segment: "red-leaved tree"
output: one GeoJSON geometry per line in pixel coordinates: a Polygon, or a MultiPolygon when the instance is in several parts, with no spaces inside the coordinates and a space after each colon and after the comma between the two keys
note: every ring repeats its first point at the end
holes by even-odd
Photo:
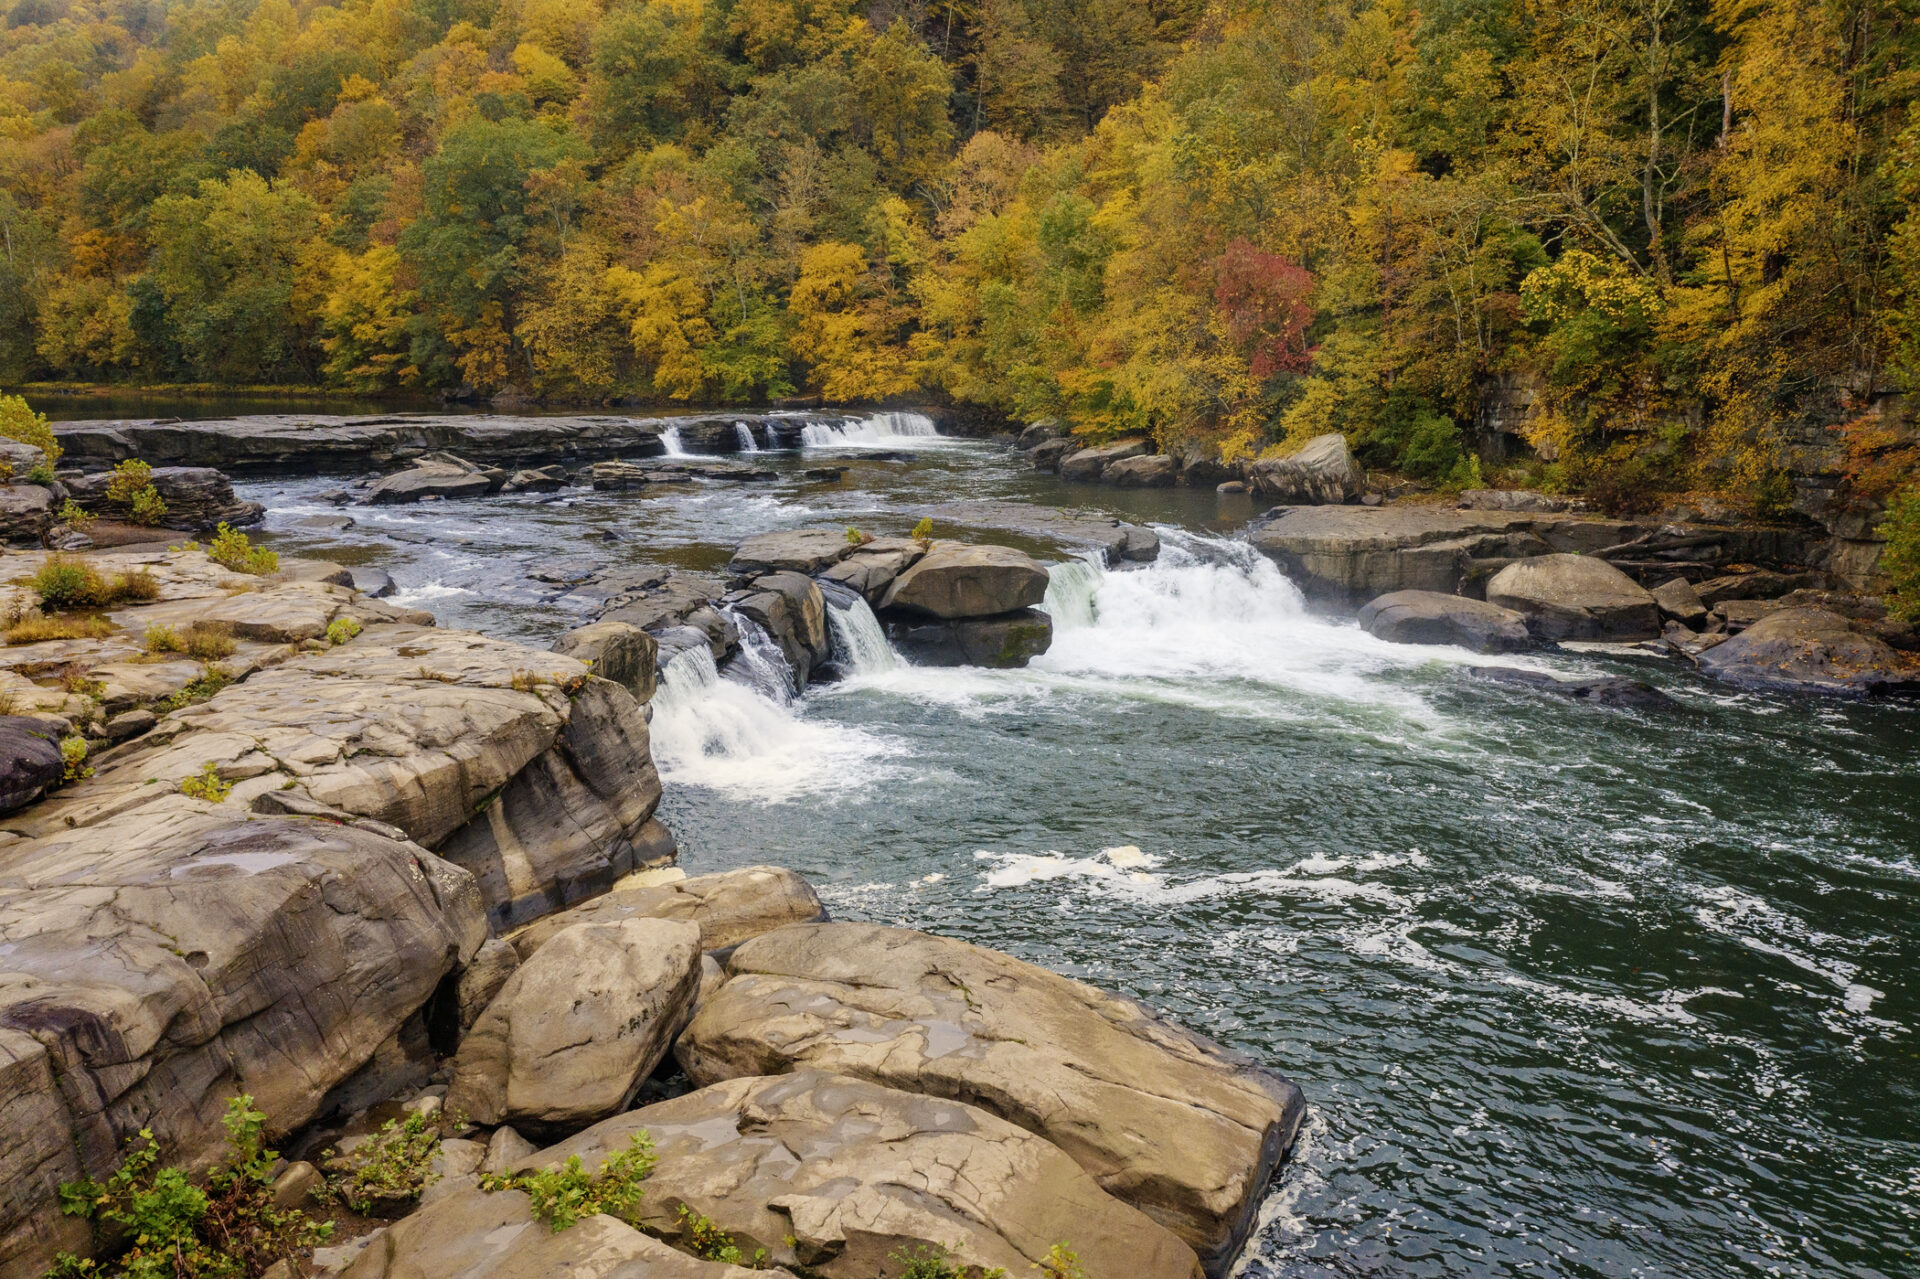
{"type": "Polygon", "coordinates": [[[1253,376],[1263,380],[1278,372],[1305,373],[1311,365],[1314,349],[1308,346],[1306,334],[1315,317],[1308,300],[1314,282],[1308,270],[1282,257],[1262,251],[1243,238],[1235,238],[1214,262],[1216,305],[1225,321],[1229,338],[1248,360],[1253,376]]]}

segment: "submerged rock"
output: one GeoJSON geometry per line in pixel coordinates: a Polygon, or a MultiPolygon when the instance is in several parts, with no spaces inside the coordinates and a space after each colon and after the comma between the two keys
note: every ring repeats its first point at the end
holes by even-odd
{"type": "Polygon", "coordinates": [[[1635,639],[1658,637],[1660,630],[1659,609],[1652,595],[1612,565],[1591,556],[1552,554],[1526,559],[1502,569],[1486,584],[1487,601],[1524,614],[1534,635],[1546,640],[1635,639]]]}
{"type": "Polygon", "coordinates": [[[1366,474],[1352,455],[1344,435],[1335,432],[1315,437],[1294,453],[1283,458],[1261,459],[1251,465],[1248,478],[1257,492],[1288,504],[1337,505],[1358,499],[1366,490],[1366,474]]]}
{"type": "Polygon", "coordinates": [[[1025,552],[1001,546],[973,546],[942,542],[895,578],[882,602],[882,608],[945,619],[989,617],[1028,608],[1043,601],[1049,580],[1047,570],[1025,552]]]}
{"type": "Polygon", "coordinates": [[[1359,611],[1359,626],[1377,638],[1400,643],[1454,645],[1485,653],[1522,651],[1535,645],[1522,614],[1487,602],[1432,591],[1401,591],[1378,597],[1359,611]]]}
{"type": "Polygon", "coordinates": [[[727,961],[730,976],[684,1031],[675,1053],[696,1084],[783,1070],[823,1070],[976,1105],[1056,1144],[1111,1193],[1171,1229],[1198,1252],[1211,1275],[1222,1273],[1252,1225],[1254,1207],[1275,1165],[1292,1143],[1305,1106],[1291,1082],[1126,1000],[981,947],[906,930],[850,923],[790,926],[749,940],[727,961]]]}
{"type": "Polygon", "coordinates": [[[1506,667],[1469,667],[1468,674],[1475,679],[1548,693],[1575,700],[1587,701],[1599,705],[1648,708],[1663,708],[1678,705],[1668,695],[1644,683],[1620,677],[1599,677],[1564,679],[1544,672],[1506,667]]]}
{"type": "Polygon", "coordinates": [[[770,866],[756,866],[641,887],[617,889],[524,927],[507,939],[523,957],[530,956],[559,932],[582,922],[598,923],[643,918],[665,919],[692,923],[700,929],[700,945],[706,951],[728,951],[749,938],[789,924],[826,921],[828,913],[810,884],[792,870],[770,866]]]}
{"type": "Polygon", "coordinates": [[[1842,615],[1819,608],[1786,608],[1766,614],[1737,635],[1694,655],[1700,670],[1715,679],[1743,687],[1773,691],[1853,696],[1920,692],[1920,663],[1872,636],[1862,634],[1842,615]]]}
{"type": "Polygon", "coordinates": [[[717,1224],[746,1255],[765,1251],[770,1261],[822,1279],[868,1279],[897,1272],[896,1253],[941,1249],[954,1267],[973,1274],[999,1267],[1009,1275],[1029,1275],[1055,1242],[1070,1245],[1090,1275],[1146,1279],[1199,1279],[1195,1254],[1180,1238],[1104,1190],[1066,1154],[1034,1133],[963,1101],[922,1095],[805,1069],[777,1077],[736,1078],[611,1119],[526,1161],[534,1167],[579,1155],[590,1168],[627,1146],[636,1131],[648,1131],[660,1158],[635,1221],[669,1240],[683,1239],[688,1226],[675,1211],[682,1205],[717,1224]]]}
{"type": "Polygon", "coordinates": [[[485,1125],[511,1124],[521,1131],[571,1131],[624,1109],[663,1055],[699,983],[700,929],[686,922],[630,917],[615,921],[574,924],[558,932],[518,967],[460,1045],[446,1107],[485,1125]]]}
{"type": "Polygon", "coordinates": [[[977,666],[1000,669],[1021,667],[1050,648],[1053,628],[1051,617],[1041,609],[1031,608],[988,617],[947,620],[890,620],[885,624],[889,639],[915,663],[934,666],[977,666]]]}

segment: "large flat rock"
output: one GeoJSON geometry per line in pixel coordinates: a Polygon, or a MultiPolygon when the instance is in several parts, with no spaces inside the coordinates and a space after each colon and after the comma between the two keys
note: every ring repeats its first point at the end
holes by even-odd
{"type": "Polygon", "coordinates": [[[473,878],[415,845],[348,825],[218,811],[174,794],[130,814],[0,848],[0,1276],[39,1276],[60,1248],[85,1249],[85,1225],[59,1214],[56,1186],[83,1173],[102,1179],[119,1163],[127,1139],[149,1126],[173,1163],[203,1167],[223,1149],[221,1119],[228,1097],[250,1092],[276,1131],[290,1131],[314,1118],[331,1090],[356,1073],[423,1004],[446,975],[477,952],[486,931],[473,878]]]}
{"type": "Polygon", "coordinates": [[[660,1159],[635,1223],[674,1240],[683,1228],[676,1211],[682,1204],[719,1224],[747,1256],[763,1249],[772,1262],[821,1279],[867,1279],[899,1272],[895,1253],[938,1248],[969,1275],[1000,1266],[1009,1275],[1029,1275],[1054,1243],[1070,1244],[1089,1275],[1149,1279],[1197,1279],[1200,1269],[1193,1251],[1160,1225],[1106,1193],[1070,1158],[1048,1142],[975,1106],[811,1071],[773,1077],[735,1079],[617,1117],[524,1161],[535,1168],[579,1154],[589,1168],[626,1146],[635,1131],[650,1132],[660,1159]]]}
{"type": "Polygon", "coordinates": [[[464,632],[383,623],[331,651],[291,658],[165,718],[148,734],[97,757],[95,775],[10,820],[10,828],[32,836],[87,826],[176,800],[179,781],[211,762],[234,789],[222,807],[234,813],[295,798],[337,813],[385,822],[474,873],[495,926],[503,930],[597,893],[638,867],[642,833],[661,795],[643,709],[624,688],[596,677],[572,658],[464,632]]]}
{"type": "Polygon", "coordinates": [[[1211,1274],[1221,1274],[1250,1228],[1257,1198],[1294,1137],[1305,1107],[1297,1086],[1218,1045],[1177,1027],[1135,1003],[981,947],[902,929],[842,922],[787,927],[747,941],[728,959],[728,979],[700,1009],[675,1048],[682,1065],[697,1084],[788,1070],[821,1070],[974,1104],[1054,1142],[1110,1193],[1172,1230],[1196,1250],[1211,1274]]]}
{"type": "Polygon", "coordinates": [[[926,555],[897,575],[881,602],[884,609],[949,620],[984,617],[1014,612],[1042,603],[1050,579],[1047,571],[1033,558],[1013,548],[987,545],[970,545],[938,542],[926,555]]]}
{"type": "Polygon", "coordinates": [[[513,933],[508,939],[523,960],[530,957],[559,932],[583,922],[605,923],[631,919],[658,919],[684,921],[699,926],[701,949],[728,952],[749,938],[794,923],[825,922],[828,913],[810,884],[796,872],[780,867],[757,866],[681,879],[670,883],[617,889],[535,922],[513,933]]]}

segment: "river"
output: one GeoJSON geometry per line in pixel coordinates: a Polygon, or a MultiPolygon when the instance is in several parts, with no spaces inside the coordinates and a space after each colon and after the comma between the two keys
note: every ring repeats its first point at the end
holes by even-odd
{"type": "Polygon", "coordinates": [[[582,619],[552,581],[603,566],[657,562],[711,570],[750,532],[819,525],[898,534],[938,501],[979,497],[1095,507],[1157,525],[1165,547],[1154,565],[1109,572],[1054,548],[1054,647],[1025,670],[927,669],[897,659],[863,616],[835,619],[852,676],[799,698],[677,658],[655,702],[654,743],[668,788],[663,810],[690,873],[772,861],[809,875],[838,916],[904,924],[978,941],[1136,997],[1290,1075],[1306,1090],[1311,1114],[1240,1267],[1245,1276],[1887,1276],[1920,1274],[1920,1006],[1920,709],[1776,699],[1708,685],[1681,663],[1556,654],[1503,659],[1375,642],[1346,619],[1319,615],[1233,532],[1251,511],[1204,492],[1076,489],[1026,471],[1001,446],[920,436],[911,416],[757,459],[781,473],[763,485],[696,484],[670,492],[501,496],[407,508],[335,508],[316,499],[337,476],[243,482],[240,495],[267,504],[271,545],[388,569],[408,603],[456,625],[544,643],[582,619]],[[1593,707],[1472,680],[1464,667],[1493,660],[1557,671],[1631,674],[1679,702],[1664,712],[1593,707]],[[850,469],[840,482],[806,477],[827,458],[850,469]],[[911,448],[913,460],[874,460],[874,445],[911,448]],[[346,531],[312,526],[342,513],[357,522],[346,531]]]}

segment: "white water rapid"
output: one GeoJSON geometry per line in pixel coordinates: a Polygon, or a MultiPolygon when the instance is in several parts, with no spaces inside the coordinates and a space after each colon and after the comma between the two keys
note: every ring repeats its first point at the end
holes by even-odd
{"type": "Polygon", "coordinates": [[[876,616],[863,598],[856,596],[847,605],[829,602],[828,617],[835,659],[845,676],[852,678],[875,675],[894,670],[903,664],[891,646],[876,616]]]}
{"type": "Polygon", "coordinates": [[[838,424],[813,423],[802,428],[801,441],[804,447],[868,447],[889,445],[904,439],[923,440],[939,436],[934,424],[926,415],[910,412],[882,412],[858,421],[849,421],[838,424]]]}

